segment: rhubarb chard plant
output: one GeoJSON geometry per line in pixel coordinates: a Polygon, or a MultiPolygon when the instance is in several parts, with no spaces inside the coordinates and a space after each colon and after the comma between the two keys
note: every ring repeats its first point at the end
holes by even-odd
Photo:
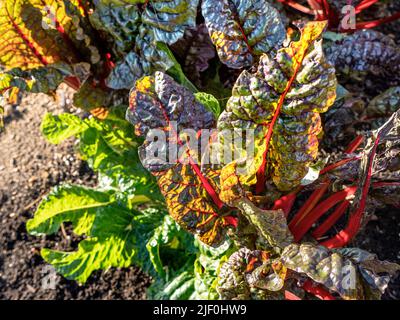
{"type": "MultiPolygon", "coordinates": [[[[84,284],[94,271],[137,266],[154,279],[147,293],[148,299],[325,299],[380,299],[400,266],[391,262],[379,260],[376,254],[354,247],[354,239],[364,228],[377,208],[400,207],[400,49],[395,40],[376,30],[364,30],[395,19],[399,15],[391,14],[383,21],[369,23],[357,18],[354,30],[343,30],[341,7],[345,1],[308,1],[310,8],[299,1],[241,0],[0,0],[0,90],[2,103],[13,103],[22,92],[54,94],[60,84],[65,83],[74,89],[73,105],[85,111],[84,116],[67,113],[45,115],[40,130],[49,143],[58,144],[72,137],[76,140],[76,151],[98,176],[96,188],[66,184],[59,185],[43,198],[26,227],[30,234],[40,236],[56,234],[67,222],[80,241],[75,251],[65,252],[43,247],[40,255],[64,277],[84,284]],[[377,89],[374,99],[362,99],[346,85],[350,79],[362,85],[381,78],[390,78],[389,88],[377,89]],[[335,152],[330,155],[320,149],[327,145],[335,145],[335,152]],[[363,130],[354,129],[361,121],[363,130]]],[[[357,14],[380,1],[354,1],[357,14]]]]}

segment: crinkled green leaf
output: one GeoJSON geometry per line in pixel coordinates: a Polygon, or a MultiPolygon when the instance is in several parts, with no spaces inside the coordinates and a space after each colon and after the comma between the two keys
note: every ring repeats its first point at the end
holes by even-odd
{"type": "Polygon", "coordinates": [[[325,112],[335,102],[336,92],[336,83],[335,70],[325,59],[320,38],[326,24],[325,22],[309,22],[302,27],[300,40],[291,42],[289,46],[279,49],[276,54],[265,54],[261,56],[257,69],[254,73],[243,71],[237,80],[225,111],[220,116],[218,122],[218,128],[222,135],[225,130],[241,132],[246,129],[254,130],[254,155],[245,148],[236,147],[235,151],[246,160],[243,164],[247,173],[240,176],[242,186],[250,186],[270,176],[279,190],[286,191],[298,186],[306,174],[311,163],[316,159],[318,151],[318,136],[322,130],[321,122],[319,113],[325,112]]]}
{"type": "Polygon", "coordinates": [[[94,86],[93,79],[90,78],[84,82],[80,87],[78,91],[74,95],[73,100],[74,106],[89,111],[97,108],[106,107],[110,104],[111,98],[111,94],[106,90],[98,86],[94,86]]]}
{"type": "Polygon", "coordinates": [[[160,278],[148,288],[147,295],[148,299],[155,300],[188,300],[194,291],[194,281],[195,283],[193,272],[193,260],[189,260],[187,264],[181,269],[172,274],[170,274],[167,280],[160,278]]]}
{"type": "Polygon", "coordinates": [[[111,36],[111,37],[115,43],[114,49],[117,53],[122,54],[128,52],[133,48],[140,21],[140,14],[138,6],[133,3],[131,4],[125,4],[120,1],[98,0],[94,1],[95,10],[89,17],[92,24],[96,29],[106,33],[111,36]]]}
{"type": "Polygon", "coordinates": [[[55,144],[59,144],[59,143],[88,129],[88,125],[76,115],[64,113],[57,116],[52,115],[51,113],[47,113],[44,117],[41,124],[41,130],[46,139],[51,143],[55,144]]]}
{"type": "Polygon", "coordinates": [[[233,247],[230,241],[227,241],[218,248],[213,248],[198,242],[197,243],[199,250],[198,256],[194,264],[195,290],[189,299],[198,300],[217,300],[219,297],[217,290],[218,277],[217,279],[218,272],[222,265],[233,251],[233,247]]]}
{"type": "Polygon", "coordinates": [[[202,12],[207,26],[209,30],[211,39],[216,47],[221,61],[230,67],[239,69],[253,65],[255,57],[271,51],[280,47],[284,40],[286,35],[285,29],[277,10],[273,7],[265,0],[222,0],[218,1],[208,0],[204,0],[202,4],[202,12]]]}
{"type": "Polygon", "coordinates": [[[354,79],[365,79],[366,75],[372,78],[378,77],[385,80],[387,84],[398,84],[400,77],[400,47],[394,42],[392,38],[377,31],[373,30],[361,30],[349,35],[342,40],[335,43],[326,48],[327,59],[335,66],[337,72],[342,75],[350,77],[354,79]]]}
{"type": "MultiPolygon", "coordinates": [[[[200,173],[198,151],[183,144],[183,152],[178,162],[175,158],[167,159],[153,158],[152,148],[155,142],[148,138],[140,149],[141,160],[144,166],[158,178],[158,183],[164,196],[171,215],[183,228],[198,235],[202,241],[210,245],[218,245],[225,239],[225,226],[229,224],[226,219],[227,212],[219,212],[218,207],[222,207],[222,203],[218,198],[218,171],[209,168],[200,173]]],[[[158,129],[170,134],[166,138],[170,140],[171,144],[182,147],[176,134],[180,130],[189,128],[197,132],[202,129],[212,128],[214,124],[214,118],[212,113],[206,110],[204,106],[198,102],[189,90],[173,81],[172,78],[158,71],[154,77],[146,77],[137,82],[136,87],[130,94],[130,107],[127,112],[127,118],[135,127],[135,132],[145,138],[151,129],[158,129]],[[176,122],[173,128],[172,121],[176,122]]]]}
{"type": "MultiPolygon", "coordinates": [[[[393,276],[400,270],[400,265],[386,261],[382,261],[378,260],[377,255],[373,254],[361,249],[357,248],[342,248],[337,250],[341,254],[357,263],[359,271],[364,280],[370,288],[371,291],[377,291],[372,298],[379,297],[380,300],[380,295],[384,293],[387,288],[390,281],[393,276]]],[[[366,295],[368,292],[366,289],[366,295]]],[[[367,296],[366,298],[371,298],[367,296]]]]}
{"type": "Polygon", "coordinates": [[[260,235],[266,239],[272,246],[276,246],[282,248],[289,244],[293,241],[293,236],[290,232],[287,225],[287,221],[282,210],[263,210],[254,205],[252,202],[247,199],[244,199],[237,201],[235,207],[239,208],[246,217],[256,228],[260,235]]]}
{"type": "Polygon", "coordinates": [[[153,235],[146,244],[146,247],[149,253],[150,260],[155,270],[160,277],[166,277],[165,265],[170,269],[185,264],[181,262],[186,262],[188,254],[196,252],[193,246],[193,236],[181,229],[177,223],[169,216],[165,216],[163,222],[154,231],[153,235]]]}
{"type": "Polygon", "coordinates": [[[212,95],[207,93],[201,92],[199,92],[194,94],[197,101],[204,105],[207,109],[213,113],[215,117],[219,116],[221,112],[221,107],[219,101],[212,95]]]}
{"type": "Polygon", "coordinates": [[[0,99],[0,133],[2,133],[4,129],[4,106],[2,105],[1,96],[0,99]]]}
{"type": "Polygon", "coordinates": [[[62,40],[58,32],[52,28],[43,28],[42,21],[46,5],[56,5],[57,9],[61,9],[57,13],[57,18],[65,18],[65,10],[63,10],[63,2],[57,3],[53,1],[25,0],[8,0],[2,2],[0,8],[0,24],[2,35],[2,46],[0,52],[0,63],[9,69],[14,68],[20,68],[25,70],[42,66],[60,61],[62,58],[62,54],[67,52],[64,47],[58,45],[59,40],[62,40]]]}
{"type": "Polygon", "coordinates": [[[106,120],[103,122],[96,121],[96,125],[91,127],[80,134],[80,140],[79,149],[83,159],[87,161],[92,168],[100,173],[102,185],[131,194],[140,194],[152,199],[162,199],[157,188],[153,177],[148,173],[144,169],[139,160],[135,137],[129,127],[128,122],[123,127],[119,122],[118,127],[114,124],[106,120]]]}
{"type": "Polygon", "coordinates": [[[197,9],[199,1],[197,0],[154,0],[146,3],[142,16],[142,23],[148,28],[153,29],[156,41],[158,41],[169,44],[173,44],[182,37],[183,37],[185,29],[189,27],[194,27],[196,24],[197,9]]]}
{"type": "Polygon", "coordinates": [[[169,270],[166,274],[165,278],[158,278],[150,287],[148,291],[148,299],[172,300],[179,299],[203,300],[218,299],[218,293],[216,292],[217,278],[217,273],[220,267],[230,254],[232,250],[231,242],[226,242],[218,248],[212,248],[197,241],[195,241],[197,248],[197,257],[193,255],[191,250],[185,255],[187,263],[183,264],[181,268],[175,271],[169,270]]]}
{"type": "Polygon", "coordinates": [[[61,223],[65,221],[72,222],[74,226],[74,232],[77,234],[85,234],[90,231],[92,226],[95,212],[101,208],[107,207],[112,201],[112,192],[100,192],[93,189],[77,186],[63,185],[65,186],[56,187],[47,197],[43,199],[35,213],[34,217],[27,222],[27,228],[28,232],[35,235],[46,234],[51,234],[57,232],[61,223]]]}

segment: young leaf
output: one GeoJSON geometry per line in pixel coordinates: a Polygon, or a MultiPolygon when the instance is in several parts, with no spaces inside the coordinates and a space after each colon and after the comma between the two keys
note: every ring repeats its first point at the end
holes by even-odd
{"type": "Polygon", "coordinates": [[[75,115],[63,113],[58,116],[54,116],[50,113],[47,113],[44,117],[41,124],[41,130],[46,139],[51,143],[58,144],[67,139],[73,136],[77,136],[78,134],[88,129],[88,125],[77,116],[75,115]]]}
{"type": "MultiPolygon", "coordinates": [[[[291,42],[289,47],[278,50],[276,55],[265,54],[261,57],[256,73],[242,72],[233,89],[232,95],[218,121],[218,127],[219,131],[238,129],[255,129],[255,155],[252,166],[248,170],[246,185],[251,185],[255,183],[255,174],[257,178],[257,192],[263,191],[268,173],[279,190],[285,191],[296,187],[307,173],[309,165],[315,160],[318,150],[318,135],[322,130],[319,112],[325,112],[333,103],[336,96],[336,80],[334,68],[327,63],[322,51],[321,34],[326,26],[326,22],[308,22],[301,30],[302,34],[299,41],[291,42]]],[[[245,155],[247,150],[241,150],[245,155]]]]}
{"type": "Polygon", "coordinates": [[[148,289],[147,294],[148,298],[154,300],[188,300],[195,290],[194,285],[195,283],[193,267],[193,260],[189,260],[188,262],[182,269],[170,274],[169,275],[167,280],[160,278],[148,289]]]}
{"type": "Polygon", "coordinates": [[[204,0],[202,4],[202,12],[212,41],[216,47],[221,61],[232,68],[240,69],[252,65],[256,56],[266,53],[281,46],[285,38],[285,28],[280,18],[278,11],[265,0],[224,0],[218,1],[208,0],[204,0]]]}

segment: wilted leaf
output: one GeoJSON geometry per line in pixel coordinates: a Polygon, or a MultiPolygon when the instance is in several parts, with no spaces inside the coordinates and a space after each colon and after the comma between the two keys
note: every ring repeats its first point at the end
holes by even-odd
{"type": "Polygon", "coordinates": [[[385,272],[389,270],[394,271],[398,270],[400,266],[394,264],[388,265],[387,263],[376,260],[376,256],[361,250],[348,248],[335,251],[331,251],[323,246],[319,246],[307,243],[300,244],[292,244],[285,248],[280,259],[284,266],[291,270],[304,274],[316,282],[322,284],[329,289],[336,292],[344,299],[366,299],[368,294],[365,288],[366,285],[371,286],[373,290],[378,288],[383,289],[379,281],[385,281],[384,278],[378,279],[378,275],[375,279],[379,282],[372,282],[371,274],[365,273],[365,269],[375,270],[379,273],[379,266],[382,266],[381,272],[385,272]]]}
{"type": "Polygon", "coordinates": [[[302,243],[304,244],[292,244],[285,248],[282,254],[281,259],[283,265],[289,269],[306,275],[316,282],[322,284],[329,289],[339,293],[342,298],[347,299],[363,299],[363,289],[359,273],[357,271],[357,267],[351,260],[347,259],[335,252],[331,252],[326,248],[322,246],[316,246],[312,244],[302,243]]]}
{"type": "Polygon", "coordinates": [[[154,32],[156,41],[158,41],[169,44],[173,44],[182,37],[183,37],[185,29],[189,27],[194,27],[196,24],[197,9],[199,1],[197,0],[158,0],[146,2],[142,16],[142,23],[148,28],[152,29],[154,32]]]}
{"type": "Polygon", "coordinates": [[[230,67],[239,69],[253,65],[255,57],[268,52],[279,47],[285,39],[285,29],[277,10],[273,7],[265,0],[224,0],[218,1],[208,0],[204,0],[202,4],[202,12],[212,41],[216,47],[221,61],[230,67]]]}

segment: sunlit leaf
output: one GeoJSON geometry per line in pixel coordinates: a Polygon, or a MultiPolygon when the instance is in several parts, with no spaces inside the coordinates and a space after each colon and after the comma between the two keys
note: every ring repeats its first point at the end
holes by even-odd
{"type": "Polygon", "coordinates": [[[222,62],[233,68],[244,68],[252,65],[256,57],[279,47],[285,38],[285,29],[277,10],[273,7],[265,0],[223,0],[219,1],[205,0],[202,4],[202,12],[207,26],[209,30],[211,39],[217,49],[220,58],[222,62]]]}
{"type": "MultiPolygon", "coordinates": [[[[218,185],[219,173],[209,168],[201,173],[198,153],[183,143],[178,135],[178,131],[189,128],[197,132],[201,129],[212,128],[215,122],[212,113],[206,110],[204,106],[198,102],[190,91],[174,82],[170,77],[159,72],[153,77],[146,77],[137,82],[135,89],[131,91],[130,102],[130,108],[127,113],[127,118],[135,127],[135,133],[145,138],[151,129],[159,129],[163,132],[168,133],[167,139],[177,147],[182,148],[183,152],[179,156],[179,160],[169,153],[165,160],[152,157],[151,148],[158,142],[147,140],[140,150],[142,163],[149,170],[158,177],[158,182],[166,201],[171,215],[183,228],[198,235],[202,241],[210,245],[217,245],[224,240],[224,226],[228,223],[220,211],[222,204],[218,197],[218,185]],[[172,121],[176,122],[173,128],[172,121]]],[[[163,148],[167,148],[167,141],[162,142],[163,148]]]]}
{"type": "Polygon", "coordinates": [[[247,173],[241,178],[245,185],[253,185],[257,180],[257,191],[263,190],[267,175],[271,177],[276,186],[281,190],[289,190],[300,184],[301,180],[306,174],[311,163],[315,160],[318,150],[318,136],[322,130],[319,112],[325,112],[333,103],[336,96],[336,81],[334,68],[326,62],[322,49],[320,37],[326,25],[326,22],[310,22],[300,29],[302,33],[299,41],[291,42],[288,47],[280,49],[276,54],[265,54],[261,56],[257,70],[253,73],[244,70],[239,77],[233,89],[232,95],[218,121],[218,129],[223,132],[225,130],[242,130],[247,129],[254,130],[254,159],[243,147],[235,150],[246,160],[252,162],[249,166],[246,161],[247,173]]]}

